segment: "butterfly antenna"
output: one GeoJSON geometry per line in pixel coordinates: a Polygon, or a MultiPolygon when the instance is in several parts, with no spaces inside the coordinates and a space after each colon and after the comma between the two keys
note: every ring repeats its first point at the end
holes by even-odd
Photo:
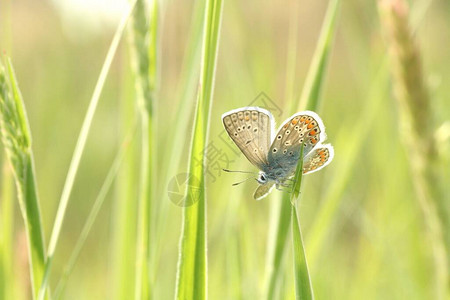
{"type": "Polygon", "coordinates": [[[231,184],[233,185],[231,186],[235,186],[245,182],[250,179],[254,179],[254,177],[249,177],[244,180],[236,183],[231,184]]]}
{"type": "Polygon", "coordinates": [[[257,174],[256,172],[244,171],[235,170],[223,169],[223,171],[231,173],[240,173],[253,174],[257,174]]]}

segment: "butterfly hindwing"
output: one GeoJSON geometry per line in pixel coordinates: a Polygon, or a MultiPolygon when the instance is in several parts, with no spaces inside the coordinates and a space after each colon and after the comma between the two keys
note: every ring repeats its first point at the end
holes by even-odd
{"type": "Polygon", "coordinates": [[[304,145],[303,158],[310,153],[312,149],[326,138],[324,125],[321,119],[316,113],[309,111],[303,111],[305,112],[300,112],[287,119],[281,127],[275,137],[269,150],[268,157],[269,163],[279,168],[290,170],[295,167],[299,158],[302,143],[304,145]]]}
{"type": "Polygon", "coordinates": [[[268,184],[260,185],[259,185],[255,191],[254,195],[254,199],[256,200],[260,200],[268,195],[274,187],[274,183],[266,183],[268,184]]]}
{"type": "Polygon", "coordinates": [[[258,107],[247,107],[228,112],[222,115],[223,124],[228,134],[234,142],[251,163],[261,169],[268,164],[267,154],[270,145],[273,120],[271,113],[258,107]]]}
{"type": "Polygon", "coordinates": [[[316,148],[304,157],[303,166],[303,174],[309,174],[313,172],[317,171],[323,168],[331,162],[334,156],[334,148],[329,144],[321,145],[316,148]]]}

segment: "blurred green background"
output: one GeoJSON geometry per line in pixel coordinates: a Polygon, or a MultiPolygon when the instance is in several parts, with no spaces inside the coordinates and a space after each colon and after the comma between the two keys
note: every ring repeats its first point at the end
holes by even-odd
{"type": "MultiPolygon", "coordinates": [[[[316,299],[431,299],[433,292],[433,270],[431,253],[422,214],[414,190],[405,148],[400,140],[397,107],[391,92],[388,69],[383,67],[387,47],[378,16],[376,1],[348,0],[342,3],[338,18],[338,25],[319,113],[327,128],[328,142],[335,147],[335,160],[322,171],[305,177],[300,208],[300,218],[316,299]]],[[[275,195],[256,203],[252,196],[257,183],[250,181],[234,188],[231,184],[245,178],[244,174],[227,174],[212,168],[218,166],[238,170],[255,170],[227,141],[220,117],[226,111],[252,104],[271,108],[278,124],[295,112],[288,110],[289,96],[298,99],[315,47],[328,1],[246,1],[228,0],[224,5],[213,105],[211,115],[209,146],[220,152],[211,161],[207,187],[209,299],[259,299],[263,290],[266,269],[267,241],[273,226],[271,219],[279,197],[275,195]],[[298,20],[296,63],[293,67],[288,59],[290,21],[296,9],[298,20]],[[295,81],[287,82],[289,68],[295,69],[295,81]]],[[[62,1],[0,0],[0,50],[12,57],[30,121],[45,235],[48,242],[59,198],[78,134],[103,61],[124,6],[120,1],[62,1]]],[[[168,181],[178,174],[186,172],[199,63],[200,45],[197,7],[200,1],[161,1],[158,89],[156,99],[157,139],[157,200],[164,213],[159,232],[157,268],[155,279],[155,299],[173,299],[182,209],[170,202],[167,192],[168,181]],[[182,101],[187,104],[185,131],[179,135],[175,111],[182,101]],[[170,167],[172,147],[183,148],[181,163],[170,167]]],[[[57,282],[109,168],[135,115],[132,78],[129,63],[128,46],[125,38],[106,82],[68,209],[51,279],[52,287],[57,282]]],[[[450,160],[449,132],[450,108],[450,54],[450,2],[442,0],[411,1],[413,19],[424,13],[415,38],[421,51],[424,72],[431,96],[435,128],[440,128],[442,167],[439,185],[444,186],[446,199],[449,204],[450,160]]],[[[135,210],[137,197],[120,197],[125,174],[121,174],[110,193],[70,277],[64,299],[114,299],[118,260],[117,243],[119,201],[126,201],[135,210]]],[[[29,298],[26,242],[19,207],[14,201],[13,259],[14,279],[18,288],[17,297],[29,298]]],[[[283,262],[284,272],[280,293],[282,298],[293,297],[291,245],[289,241],[283,262]]],[[[128,195],[137,194],[139,155],[135,144],[136,159],[124,161],[123,167],[135,171],[136,180],[128,195]]]]}

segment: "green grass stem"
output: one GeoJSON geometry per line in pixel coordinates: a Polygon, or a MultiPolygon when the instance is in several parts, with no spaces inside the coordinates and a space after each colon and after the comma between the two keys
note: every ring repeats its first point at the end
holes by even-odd
{"type": "Polygon", "coordinates": [[[155,197],[156,179],[154,174],[155,156],[156,158],[154,115],[156,76],[157,67],[156,66],[158,22],[158,0],[152,1],[148,9],[145,0],[138,0],[136,9],[132,19],[133,26],[130,32],[130,43],[132,58],[132,64],[134,68],[135,82],[137,100],[141,118],[141,157],[140,190],[138,209],[138,235],[136,251],[135,299],[150,299],[152,294],[151,275],[150,277],[152,255],[150,245],[151,244],[153,215],[153,200],[155,197]]]}
{"type": "Polygon", "coordinates": [[[208,0],[205,9],[204,29],[202,48],[202,65],[200,73],[199,87],[196,108],[189,164],[189,171],[190,177],[188,181],[187,196],[187,201],[195,202],[193,205],[183,208],[183,221],[177,274],[176,293],[176,299],[207,299],[207,266],[206,243],[206,203],[204,170],[205,158],[205,149],[207,142],[209,120],[213,94],[213,87],[219,38],[223,2],[219,0],[208,0]]]}

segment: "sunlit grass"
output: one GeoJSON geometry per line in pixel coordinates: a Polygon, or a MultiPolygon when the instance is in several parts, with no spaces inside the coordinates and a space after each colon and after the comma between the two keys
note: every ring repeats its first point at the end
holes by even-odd
{"type": "MultiPolygon", "coordinates": [[[[116,58],[110,63],[108,77],[101,88],[102,98],[90,123],[90,133],[84,147],[69,189],[64,182],[84,114],[96,80],[118,20],[110,26],[98,21],[92,31],[81,14],[70,25],[49,2],[43,5],[27,0],[23,4],[8,1],[0,3],[0,51],[6,51],[13,59],[33,135],[32,152],[35,158],[44,241],[52,236],[52,270],[46,278],[52,299],[310,299],[434,299],[445,293],[445,265],[432,260],[449,234],[445,188],[449,178],[449,106],[450,89],[444,80],[450,76],[447,54],[450,16],[445,2],[418,0],[411,4],[406,35],[420,51],[421,72],[394,62],[410,52],[404,51],[388,56],[387,49],[400,49],[396,34],[386,15],[380,18],[373,2],[336,0],[305,3],[289,0],[284,6],[274,2],[234,1],[139,1],[133,20],[123,34],[129,41],[117,46],[116,58]],[[230,184],[246,177],[221,173],[220,168],[249,171],[257,170],[226,141],[220,117],[223,112],[250,104],[262,106],[273,112],[278,125],[285,117],[306,109],[317,111],[325,123],[328,140],[337,151],[333,162],[322,171],[303,177],[298,200],[290,199],[296,195],[274,191],[268,198],[257,202],[251,198],[257,183],[252,179],[234,188],[230,184]],[[444,195],[431,199],[441,223],[442,241],[431,230],[436,223],[419,201],[418,185],[429,182],[417,181],[417,169],[411,161],[415,150],[400,129],[409,118],[398,117],[407,111],[389,89],[409,85],[402,73],[421,77],[422,83],[411,87],[427,90],[429,108],[409,119],[411,125],[426,117],[432,132],[414,139],[425,145],[435,138],[437,164],[426,170],[437,173],[431,188],[444,188],[444,195]],[[202,189],[200,202],[188,207],[176,206],[168,196],[168,184],[176,175],[192,171],[201,180],[192,187],[202,189]],[[136,135],[126,154],[120,150],[132,124],[137,125],[136,135]],[[63,210],[58,208],[62,186],[70,196],[63,210]],[[64,220],[56,233],[52,219],[56,212],[64,220]],[[269,97],[269,102],[253,101],[262,91],[269,97]]],[[[32,282],[43,279],[32,277],[28,264],[26,229],[12,184],[11,164],[6,156],[1,159],[0,204],[0,298],[21,300],[36,297],[32,282]]],[[[428,161],[429,157],[423,155],[413,161],[428,161]]],[[[383,0],[392,4],[401,0],[383,0]]]]}

